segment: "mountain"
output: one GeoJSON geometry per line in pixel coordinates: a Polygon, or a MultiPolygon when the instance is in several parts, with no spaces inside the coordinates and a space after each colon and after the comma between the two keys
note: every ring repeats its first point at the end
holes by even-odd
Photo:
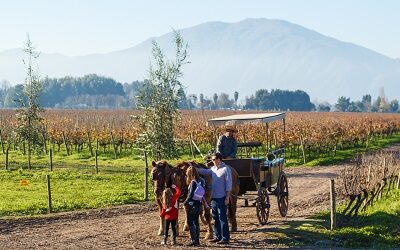
{"type": "MultiPolygon", "coordinates": [[[[399,98],[400,88],[400,60],[390,58],[366,48],[334,39],[292,23],[280,20],[262,19],[248,19],[235,23],[209,22],[179,31],[189,45],[188,50],[190,64],[185,65],[183,83],[187,88],[187,93],[202,93],[210,97],[215,93],[225,92],[233,96],[233,91],[239,91],[239,100],[262,88],[269,89],[276,88],[293,90],[300,89],[310,93],[311,99],[326,100],[334,103],[339,96],[351,97],[352,100],[359,100],[366,92],[376,97],[383,86],[388,99],[399,98]]],[[[49,77],[78,76],[91,73],[112,77],[118,81],[129,82],[146,79],[151,55],[152,40],[156,41],[171,59],[174,51],[173,36],[172,32],[159,37],[151,38],[136,46],[123,50],[102,54],[94,54],[83,56],[69,56],[42,53],[38,62],[42,77],[48,75],[49,77]]],[[[23,82],[25,72],[22,62],[23,54],[22,50],[10,50],[0,53],[0,79],[6,79],[14,83],[23,82]]]]}

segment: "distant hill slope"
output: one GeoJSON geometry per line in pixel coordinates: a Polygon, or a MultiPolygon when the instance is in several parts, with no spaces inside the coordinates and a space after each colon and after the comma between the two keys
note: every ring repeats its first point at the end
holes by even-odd
{"type": "MultiPolygon", "coordinates": [[[[380,87],[384,87],[388,98],[398,98],[400,91],[400,59],[392,59],[371,50],[349,43],[342,42],[289,22],[279,20],[261,19],[247,19],[237,23],[210,22],[181,30],[182,37],[189,43],[189,59],[192,63],[185,66],[183,83],[187,88],[188,93],[204,93],[207,97],[215,93],[226,92],[232,96],[234,91],[238,91],[240,100],[261,88],[299,89],[309,92],[312,99],[335,101],[341,95],[359,99],[367,92],[377,97],[380,87]]],[[[103,54],[95,54],[74,57],[42,53],[38,62],[41,73],[51,77],[76,76],[93,73],[111,77],[122,82],[129,82],[146,78],[151,54],[151,40],[156,40],[168,55],[173,55],[173,41],[172,32],[162,36],[149,39],[138,45],[124,50],[103,54]]],[[[6,79],[14,83],[23,81],[25,73],[22,62],[22,50],[10,50],[0,53],[0,79],[6,79]]]]}

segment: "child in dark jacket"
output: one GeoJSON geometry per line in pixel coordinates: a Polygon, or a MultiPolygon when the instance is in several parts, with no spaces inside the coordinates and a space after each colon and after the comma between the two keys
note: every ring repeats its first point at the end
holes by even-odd
{"type": "Polygon", "coordinates": [[[177,186],[173,184],[170,188],[166,188],[163,192],[162,200],[163,206],[162,211],[161,209],[160,217],[164,217],[165,219],[164,232],[164,238],[161,244],[166,246],[167,242],[169,228],[171,224],[172,232],[172,245],[176,245],[176,236],[177,234],[176,229],[176,225],[178,217],[178,199],[181,195],[181,191],[177,186]],[[172,190],[173,188],[175,191],[175,195],[172,190]]]}
{"type": "Polygon", "coordinates": [[[184,205],[188,207],[188,221],[191,239],[191,242],[186,246],[199,246],[200,244],[199,240],[200,236],[199,216],[201,212],[202,201],[203,197],[196,197],[195,191],[198,185],[204,186],[204,181],[200,178],[196,169],[192,166],[187,169],[186,175],[187,177],[187,184],[189,185],[189,189],[187,198],[184,202],[184,205]]]}

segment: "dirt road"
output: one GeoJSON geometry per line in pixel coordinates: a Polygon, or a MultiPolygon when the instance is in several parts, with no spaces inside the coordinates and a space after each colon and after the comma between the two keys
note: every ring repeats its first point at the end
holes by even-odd
{"type": "MultiPolygon", "coordinates": [[[[161,237],[156,235],[158,227],[158,217],[156,208],[153,202],[122,206],[104,209],[57,214],[38,218],[13,220],[0,220],[0,249],[127,249],[160,248],[161,237]]],[[[275,244],[265,237],[265,232],[272,228],[277,227],[288,221],[293,221],[301,219],[308,215],[329,207],[329,179],[336,177],[342,166],[331,166],[327,167],[301,167],[286,169],[289,182],[289,210],[287,218],[281,218],[278,213],[276,198],[271,195],[271,212],[269,223],[265,226],[259,226],[256,216],[255,207],[243,207],[245,201],[239,200],[238,217],[238,232],[232,234],[231,248],[269,248],[286,247],[275,244]]],[[[178,239],[178,248],[183,248],[188,241],[189,234],[185,231],[178,239]]],[[[216,245],[203,240],[200,244],[204,247],[216,248],[216,245]]],[[[183,210],[180,211],[181,217],[183,219],[183,210]]]]}

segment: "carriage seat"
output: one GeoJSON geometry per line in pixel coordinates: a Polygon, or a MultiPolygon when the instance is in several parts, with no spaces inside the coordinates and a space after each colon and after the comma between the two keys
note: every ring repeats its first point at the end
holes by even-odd
{"type": "Polygon", "coordinates": [[[274,167],[280,165],[284,163],[284,158],[280,157],[275,158],[273,161],[268,161],[268,160],[264,162],[264,167],[274,167]]]}
{"type": "Polygon", "coordinates": [[[258,141],[253,141],[251,142],[243,142],[237,143],[238,150],[237,155],[238,158],[254,158],[255,155],[258,159],[260,155],[259,153],[259,149],[262,147],[262,143],[258,141]]]}
{"type": "Polygon", "coordinates": [[[237,147],[239,148],[240,147],[261,147],[262,145],[262,143],[258,141],[255,141],[251,142],[245,142],[237,143],[237,147]]]}

